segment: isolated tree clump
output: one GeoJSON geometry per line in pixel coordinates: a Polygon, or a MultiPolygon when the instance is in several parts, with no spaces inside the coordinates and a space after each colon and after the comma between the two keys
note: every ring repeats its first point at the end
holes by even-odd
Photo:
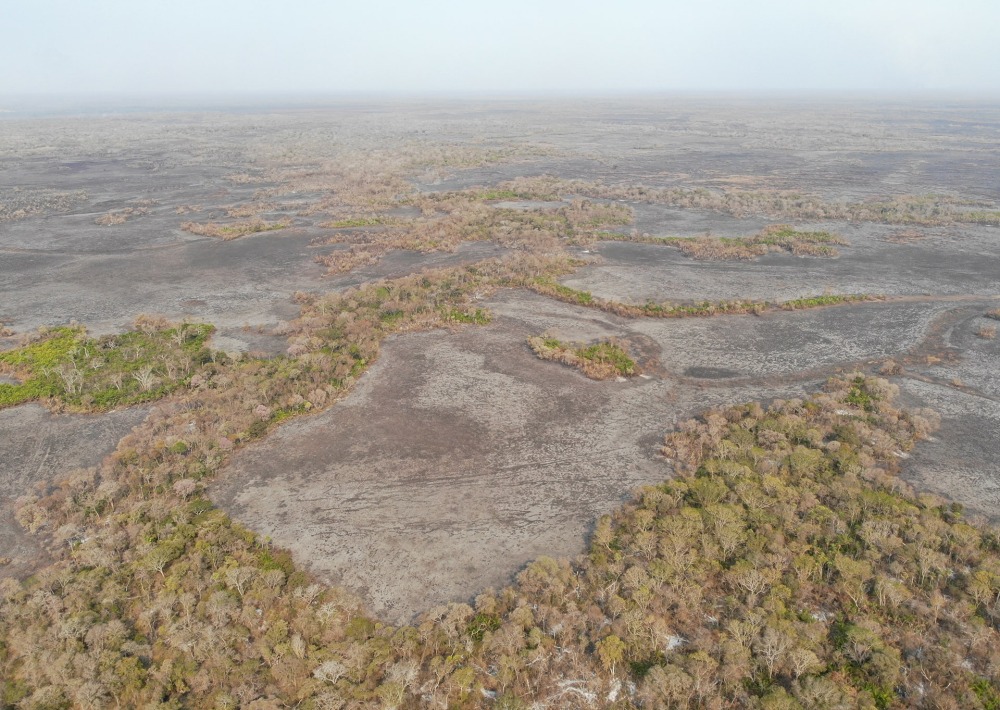
{"type": "Polygon", "coordinates": [[[290,223],[286,221],[270,222],[256,217],[252,220],[223,224],[209,222],[205,223],[185,222],[181,225],[182,229],[191,233],[202,236],[214,237],[226,241],[257,233],[280,230],[288,227],[290,223]]]}
{"type": "Polygon", "coordinates": [[[589,345],[568,345],[551,336],[536,336],[528,339],[528,344],[539,358],[563,363],[579,370],[590,379],[605,380],[617,377],[628,377],[639,374],[639,369],[622,344],[615,340],[605,340],[589,345]]]}

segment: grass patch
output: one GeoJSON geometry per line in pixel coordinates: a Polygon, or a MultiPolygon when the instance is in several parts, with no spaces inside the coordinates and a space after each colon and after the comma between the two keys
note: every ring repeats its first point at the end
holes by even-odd
{"type": "Polygon", "coordinates": [[[615,232],[601,232],[602,236],[608,240],[637,242],[668,246],[680,249],[685,255],[698,260],[751,260],[768,253],[782,251],[799,256],[834,257],[840,254],[835,247],[848,244],[842,237],[825,231],[799,231],[789,225],[772,225],[751,236],[739,238],[715,237],[654,237],[646,235],[636,236],[615,232]]]}
{"type": "Polygon", "coordinates": [[[508,249],[539,254],[554,254],[567,245],[585,245],[593,242],[600,228],[631,223],[634,214],[627,205],[576,199],[555,208],[539,210],[502,208],[487,202],[505,199],[547,200],[551,195],[499,189],[494,190],[424,194],[408,202],[420,210],[420,216],[405,220],[373,215],[358,216],[325,223],[320,226],[344,229],[382,226],[387,228],[336,232],[324,240],[324,244],[348,244],[349,248],[314,257],[332,273],[341,273],[375,263],[391,250],[410,250],[420,252],[453,251],[466,242],[491,242],[508,249]]]}
{"type": "Polygon", "coordinates": [[[496,189],[489,189],[471,193],[471,197],[476,200],[485,201],[496,201],[519,200],[550,202],[560,201],[561,199],[558,194],[542,191],[527,190],[505,189],[498,188],[496,189]]]}
{"type": "Polygon", "coordinates": [[[825,295],[801,298],[780,302],[774,305],[782,310],[797,310],[852,303],[880,300],[880,297],[861,294],[847,295],[825,295]]]}
{"type": "Polygon", "coordinates": [[[492,321],[492,316],[488,310],[478,308],[474,309],[469,308],[465,309],[452,307],[443,310],[443,318],[445,322],[465,324],[486,325],[492,321]]]}
{"type": "Polygon", "coordinates": [[[756,216],[785,220],[808,220],[843,221],[926,226],[962,223],[1000,225],[1000,211],[991,203],[975,202],[941,194],[915,195],[902,195],[856,202],[829,202],[817,195],[781,190],[752,190],[729,188],[719,191],[698,187],[653,188],[637,184],[627,185],[561,179],[551,176],[518,177],[498,185],[498,189],[526,192],[554,192],[600,199],[664,205],[680,208],[710,210],[742,218],[756,216]]]}
{"type": "Polygon", "coordinates": [[[571,288],[557,282],[549,277],[540,277],[531,282],[531,288],[537,292],[542,294],[551,296],[565,302],[574,303],[581,305],[589,306],[594,304],[595,300],[591,292],[571,288]]]}
{"type": "Polygon", "coordinates": [[[257,218],[260,214],[278,209],[275,204],[268,202],[262,202],[255,201],[245,204],[236,204],[226,209],[226,213],[228,217],[236,219],[257,218]]]}
{"type": "Polygon", "coordinates": [[[111,226],[120,225],[135,217],[143,216],[149,213],[150,207],[155,203],[151,200],[141,200],[130,206],[116,210],[112,210],[95,218],[95,223],[102,226],[111,226]]]}
{"type": "Polygon", "coordinates": [[[969,223],[991,225],[995,226],[1000,224],[1000,211],[972,211],[962,215],[960,221],[969,223]]]}
{"type": "Polygon", "coordinates": [[[246,221],[229,224],[185,222],[181,225],[182,229],[194,234],[222,239],[228,241],[252,234],[257,233],[280,230],[290,226],[290,222],[270,222],[260,219],[246,221]]]}
{"type": "Polygon", "coordinates": [[[528,344],[538,357],[544,360],[556,361],[576,368],[589,378],[596,380],[605,380],[617,377],[630,377],[639,373],[639,369],[634,360],[630,358],[624,347],[616,340],[606,340],[588,345],[568,345],[550,336],[536,336],[528,339],[528,344]]]}
{"type": "Polygon", "coordinates": [[[367,217],[357,217],[345,218],[321,223],[319,226],[324,228],[337,229],[360,228],[382,226],[396,223],[395,221],[383,216],[371,216],[367,217]]]}

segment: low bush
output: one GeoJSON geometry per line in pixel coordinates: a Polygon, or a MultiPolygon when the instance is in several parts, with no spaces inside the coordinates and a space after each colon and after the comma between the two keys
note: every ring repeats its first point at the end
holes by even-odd
{"type": "Polygon", "coordinates": [[[197,235],[218,238],[224,240],[233,240],[251,234],[284,229],[289,226],[289,222],[268,222],[259,218],[247,221],[228,224],[184,222],[180,227],[184,230],[197,235]]]}
{"type": "Polygon", "coordinates": [[[539,358],[563,363],[579,370],[590,379],[605,380],[617,377],[630,377],[639,373],[639,369],[635,361],[631,359],[621,343],[615,340],[606,340],[588,345],[567,345],[557,339],[546,336],[536,336],[528,339],[528,344],[539,358]]]}

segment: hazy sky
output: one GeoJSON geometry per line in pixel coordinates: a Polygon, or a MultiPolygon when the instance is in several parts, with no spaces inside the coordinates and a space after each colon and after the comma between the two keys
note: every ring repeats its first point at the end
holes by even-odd
{"type": "Polygon", "coordinates": [[[1000,91],[1000,0],[581,0],[506,0],[486,3],[473,0],[283,0],[1,0],[0,94],[72,92],[186,93],[195,92],[458,92],[696,90],[912,90],[1000,91]]]}

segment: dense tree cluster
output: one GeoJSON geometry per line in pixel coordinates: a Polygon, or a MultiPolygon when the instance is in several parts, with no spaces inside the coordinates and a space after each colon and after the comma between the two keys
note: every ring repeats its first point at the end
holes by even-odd
{"type": "MultiPolygon", "coordinates": [[[[122,444],[106,467],[72,473],[46,493],[21,502],[19,517],[27,527],[47,536],[59,561],[24,583],[0,581],[3,703],[25,708],[127,706],[283,707],[529,706],[712,707],[759,704],[763,707],[995,707],[997,702],[997,600],[1000,596],[999,538],[993,529],[965,521],[958,506],[909,492],[894,474],[904,452],[935,426],[933,414],[895,409],[891,384],[859,375],[833,380],[814,397],[710,412],[667,436],[664,450],[678,476],[643,491],[632,504],[598,522],[589,554],[573,563],[542,559],[525,569],[511,588],[428,611],[413,626],[390,627],[366,616],[358,599],[315,583],[284,554],[229,520],[202,496],[203,480],[221,466],[229,447],[294,401],[310,366],[301,358],[216,365],[187,395],[166,404],[122,444]]],[[[384,312],[393,290],[381,285],[343,296],[359,313],[384,312]]],[[[339,319],[328,300],[307,301],[305,319],[339,319]]],[[[400,286],[392,305],[405,311],[408,299],[400,286]]],[[[362,343],[344,365],[366,352],[362,343]]]]}
{"type": "Polygon", "coordinates": [[[22,336],[20,347],[0,354],[0,373],[15,376],[17,383],[0,383],[0,408],[34,400],[44,400],[54,408],[65,407],[89,410],[105,410],[117,406],[154,400],[164,396],[190,380],[204,364],[225,356],[207,349],[206,344],[214,329],[211,325],[186,323],[172,324],[159,317],[141,316],[135,320],[133,331],[96,338],[88,337],[81,326],[69,326],[43,330],[22,336]]]}

